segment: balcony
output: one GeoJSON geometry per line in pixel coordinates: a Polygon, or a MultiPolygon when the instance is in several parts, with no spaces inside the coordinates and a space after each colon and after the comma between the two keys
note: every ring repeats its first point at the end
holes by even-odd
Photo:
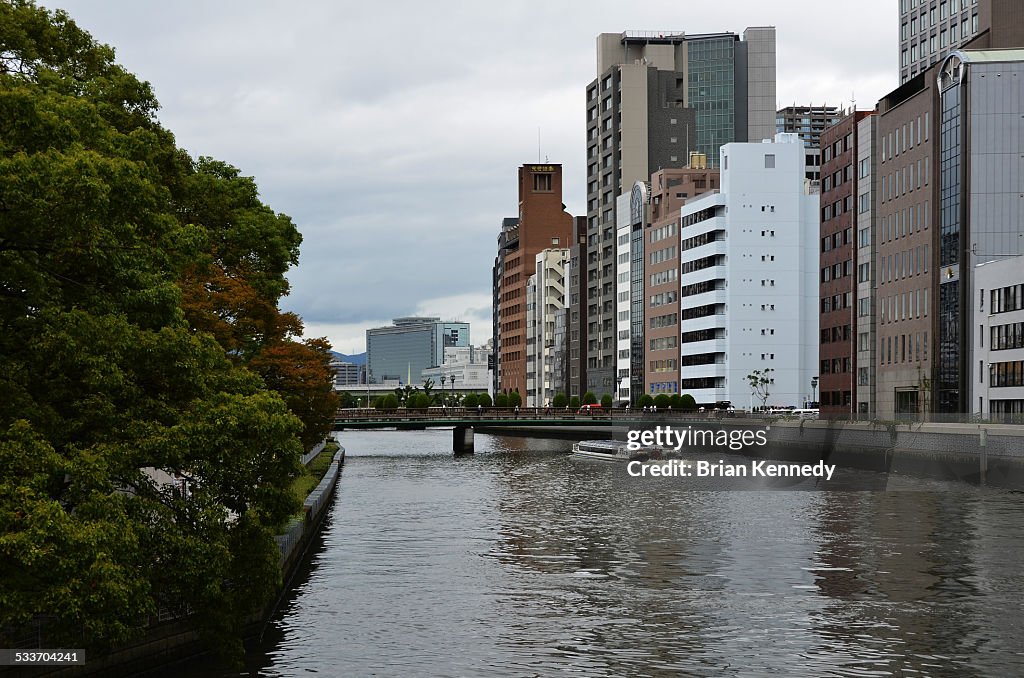
{"type": "MultiPolygon", "coordinates": [[[[715,403],[728,399],[728,389],[722,388],[683,390],[682,393],[688,393],[694,398],[697,403],[715,403]]],[[[740,406],[735,403],[732,404],[735,406],[740,406]]]]}
{"type": "Polygon", "coordinates": [[[680,309],[693,308],[710,304],[725,304],[727,300],[727,291],[725,288],[712,290],[704,293],[688,296],[680,297],[680,309]]]}
{"type": "Polygon", "coordinates": [[[717,265],[708,267],[700,270],[687,273],[680,275],[679,284],[683,286],[711,280],[725,280],[727,267],[724,265],[717,265]]]}
{"type": "Polygon", "coordinates": [[[685,366],[680,366],[680,379],[702,378],[715,377],[725,377],[727,372],[727,367],[724,361],[715,363],[699,365],[685,366]]]}
{"type": "MultiPolygon", "coordinates": [[[[682,320],[680,326],[681,332],[686,332],[710,329],[725,328],[725,321],[726,317],[724,313],[721,313],[688,320],[682,320]]],[[[689,346],[689,344],[684,344],[684,346],[689,346]]]]}
{"type": "Polygon", "coordinates": [[[714,255],[722,255],[727,254],[727,245],[726,240],[723,236],[706,244],[686,250],[682,257],[687,260],[692,260],[714,255]]]}
{"type": "Polygon", "coordinates": [[[727,341],[724,337],[703,341],[685,343],[681,344],[681,350],[688,354],[711,353],[725,353],[726,349],[727,341]]]}

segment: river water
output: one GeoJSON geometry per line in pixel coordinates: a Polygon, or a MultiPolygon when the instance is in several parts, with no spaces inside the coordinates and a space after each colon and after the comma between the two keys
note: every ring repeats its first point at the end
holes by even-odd
{"type": "MultiPolygon", "coordinates": [[[[960,484],[902,478],[867,484],[873,491],[713,491],[678,478],[630,478],[622,465],[569,457],[567,441],[476,435],[476,455],[453,459],[450,431],[343,432],[347,456],[335,501],[307,569],[268,627],[262,644],[248,655],[249,675],[288,676],[1008,676],[1024,674],[1024,495],[960,484]]],[[[868,472],[844,471],[845,476],[871,480],[868,472]]]]}

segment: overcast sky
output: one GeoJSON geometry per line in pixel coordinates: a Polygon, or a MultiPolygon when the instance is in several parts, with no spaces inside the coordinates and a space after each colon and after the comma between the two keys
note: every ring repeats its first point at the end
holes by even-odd
{"type": "Polygon", "coordinates": [[[404,2],[242,2],[111,0],[39,0],[45,7],[64,9],[98,40],[115,46],[119,62],[153,86],[162,105],[161,120],[192,155],[212,155],[255,177],[265,203],[293,217],[304,237],[300,265],[289,274],[293,290],[283,305],[304,317],[308,336],[327,336],[341,353],[364,351],[366,328],[388,324],[393,317],[423,313],[470,322],[473,344],[483,343],[491,334],[491,270],[501,218],[517,214],[517,166],[538,160],[538,127],[543,157],[564,165],[566,207],[574,216],[585,212],[584,88],[595,76],[596,34],[629,30],[741,33],[746,26],[777,26],[778,106],[797,104],[849,105],[853,97],[866,109],[897,85],[897,0],[872,0],[824,5],[810,0],[724,0],[715,3],[651,2],[404,2]]]}

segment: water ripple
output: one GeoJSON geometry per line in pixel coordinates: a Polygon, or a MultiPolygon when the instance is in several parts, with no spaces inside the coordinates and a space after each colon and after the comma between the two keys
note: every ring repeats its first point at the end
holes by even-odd
{"type": "Polygon", "coordinates": [[[307,580],[297,588],[276,620],[269,644],[249,657],[253,672],[261,675],[434,676],[1004,676],[1024,674],[1022,610],[1024,582],[1018,560],[1024,543],[1024,501],[1016,494],[904,479],[899,492],[690,491],[674,481],[630,478],[618,467],[569,458],[565,441],[532,441],[476,435],[477,455],[463,460],[450,457],[450,432],[344,433],[348,456],[330,520],[307,580]]]}

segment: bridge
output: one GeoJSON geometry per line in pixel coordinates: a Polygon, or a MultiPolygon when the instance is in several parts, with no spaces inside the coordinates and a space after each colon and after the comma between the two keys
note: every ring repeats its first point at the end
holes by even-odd
{"type": "Polygon", "coordinates": [[[380,410],[363,408],[338,410],[334,424],[334,430],[395,428],[401,430],[419,430],[429,428],[453,428],[453,451],[457,454],[469,454],[473,452],[474,428],[512,426],[519,427],[626,427],[656,421],[661,422],[718,420],[717,412],[703,413],[666,410],[650,411],[631,409],[589,409],[581,408],[577,410],[548,408],[498,408],[433,407],[425,409],[410,409],[380,410]]]}

